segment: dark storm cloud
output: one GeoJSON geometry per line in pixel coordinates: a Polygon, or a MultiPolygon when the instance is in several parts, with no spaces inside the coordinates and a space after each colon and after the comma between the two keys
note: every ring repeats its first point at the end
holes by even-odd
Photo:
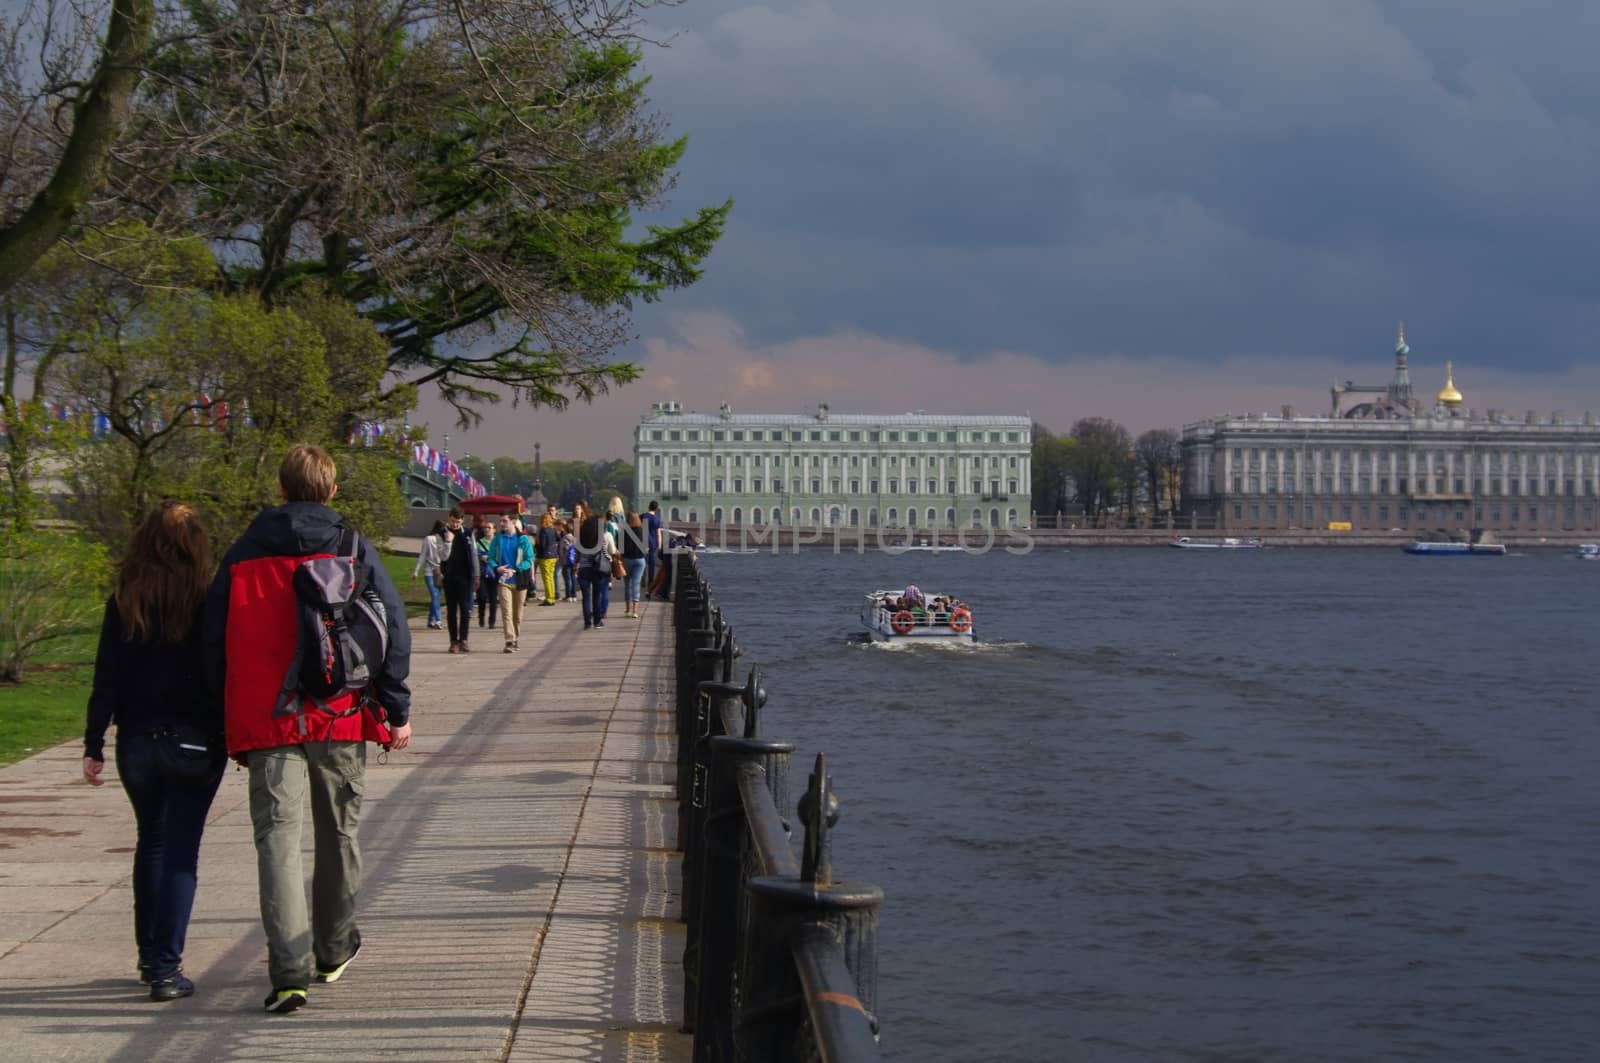
{"type": "Polygon", "coordinates": [[[1511,5],[1402,0],[867,0],[757,4],[691,0],[657,19],[678,34],[669,50],[649,54],[655,103],[692,142],[673,207],[737,198],[736,214],[705,281],[673,304],[729,312],[760,342],[851,328],[970,355],[1006,348],[1054,359],[1095,353],[1211,359],[1235,352],[1341,353],[1385,361],[1394,318],[1407,317],[1417,346],[1488,366],[1555,369],[1585,359],[1598,322],[1588,260],[1600,230],[1594,207],[1600,80],[1592,71],[1600,18],[1585,0],[1547,0],[1511,5]]]}

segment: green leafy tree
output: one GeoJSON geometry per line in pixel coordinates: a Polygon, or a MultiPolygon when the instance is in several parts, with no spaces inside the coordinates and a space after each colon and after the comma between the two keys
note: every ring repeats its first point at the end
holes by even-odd
{"type": "Polygon", "coordinates": [[[1097,516],[1116,503],[1127,479],[1131,449],[1129,434],[1123,426],[1108,418],[1090,417],[1075,422],[1070,433],[1075,445],[1072,451],[1071,475],[1076,485],[1077,500],[1091,516],[1097,516]]]}
{"type": "Polygon", "coordinates": [[[22,683],[29,658],[50,641],[92,630],[101,615],[111,570],[108,554],[101,544],[65,537],[59,533],[30,530],[0,533],[0,600],[6,604],[0,611],[0,682],[22,683]]]}
{"type": "Polygon", "coordinates": [[[1182,479],[1182,452],[1178,431],[1171,429],[1153,429],[1140,434],[1134,442],[1133,448],[1141,476],[1153,511],[1159,510],[1169,513],[1178,505],[1182,479]]]}
{"type": "Polygon", "coordinates": [[[1059,437],[1042,425],[1034,424],[1031,465],[1033,490],[1033,508],[1038,513],[1049,516],[1070,511],[1074,509],[1074,491],[1072,473],[1076,443],[1071,437],[1059,437]]]}
{"type": "Polygon", "coordinates": [[[262,507],[277,502],[276,469],[283,452],[296,440],[319,442],[335,452],[344,466],[340,503],[362,533],[380,540],[397,519],[400,504],[390,451],[345,446],[350,421],[361,414],[395,414],[407,398],[379,398],[385,373],[385,343],[344,301],[323,299],[308,287],[271,309],[250,293],[219,293],[202,286],[217,270],[208,250],[196,239],[167,240],[137,225],[124,225],[84,239],[90,255],[53,251],[40,264],[50,298],[33,312],[49,346],[36,375],[36,388],[73,408],[98,411],[110,424],[106,439],[79,449],[70,468],[76,515],[108,543],[119,544],[136,519],[161,497],[180,497],[195,503],[217,541],[229,542],[262,507]]]}
{"type": "Polygon", "coordinates": [[[190,0],[167,29],[172,39],[197,42],[164,50],[137,113],[122,190],[126,206],[227,247],[219,263],[229,289],[253,292],[271,306],[309,282],[346,301],[380,329],[392,380],[414,387],[434,386],[468,423],[478,404],[504,399],[560,407],[637,377],[638,367],[613,358],[629,335],[628,310],[695,280],[723,227],[729,204],[702,208],[678,224],[635,227],[634,211],[658,209],[685,148],[648,109],[638,47],[647,0],[595,4],[546,0],[327,0],[289,12],[273,4],[190,0]],[[192,191],[183,197],[155,198],[141,186],[142,173],[192,191]]]}

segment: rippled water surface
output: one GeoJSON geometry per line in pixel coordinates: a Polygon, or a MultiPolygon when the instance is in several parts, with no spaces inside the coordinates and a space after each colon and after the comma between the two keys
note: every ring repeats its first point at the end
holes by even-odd
{"type": "Polygon", "coordinates": [[[1595,683],[1600,568],[1549,552],[1504,558],[1412,558],[1395,551],[1273,550],[1231,553],[1103,549],[1027,554],[714,555],[702,560],[714,594],[772,693],[765,732],[797,741],[796,789],[815,750],[825,750],[844,807],[834,843],[837,874],[884,887],[879,1008],[886,1056],[898,1060],[1600,1060],[1600,738],[1595,683]],[[983,643],[975,648],[884,649],[858,640],[859,594],[908,582],[968,599],[983,643]]]}

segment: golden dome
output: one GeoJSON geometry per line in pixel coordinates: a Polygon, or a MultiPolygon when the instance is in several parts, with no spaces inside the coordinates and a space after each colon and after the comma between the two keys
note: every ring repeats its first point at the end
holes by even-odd
{"type": "Polygon", "coordinates": [[[1464,396],[1455,386],[1453,380],[1453,364],[1447,361],[1447,378],[1444,388],[1437,394],[1437,401],[1444,405],[1453,407],[1460,406],[1464,400],[1464,396]]]}

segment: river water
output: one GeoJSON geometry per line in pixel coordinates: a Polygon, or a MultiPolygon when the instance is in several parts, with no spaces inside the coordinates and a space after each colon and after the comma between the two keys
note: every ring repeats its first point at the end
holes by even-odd
{"type": "Polygon", "coordinates": [[[1551,552],[1504,558],[1421,558],[1385,550],[1206,551],[1095,549],[1030,553],[706,555],[702,566],[750,661],[761,664],[771,696],[764,733],[797,741],[795,797],[817,749],[825,751],[843,809],[835,835],[835,874],[884,887],[879,1013],[890,1060],[1600,1060],[1600,717],[1595,703],[1600,567],[1551,552]],[[864,644],[856,631],[861,592],[913,583],[972,603],[980,646],[892,648],[864,644]]]}

